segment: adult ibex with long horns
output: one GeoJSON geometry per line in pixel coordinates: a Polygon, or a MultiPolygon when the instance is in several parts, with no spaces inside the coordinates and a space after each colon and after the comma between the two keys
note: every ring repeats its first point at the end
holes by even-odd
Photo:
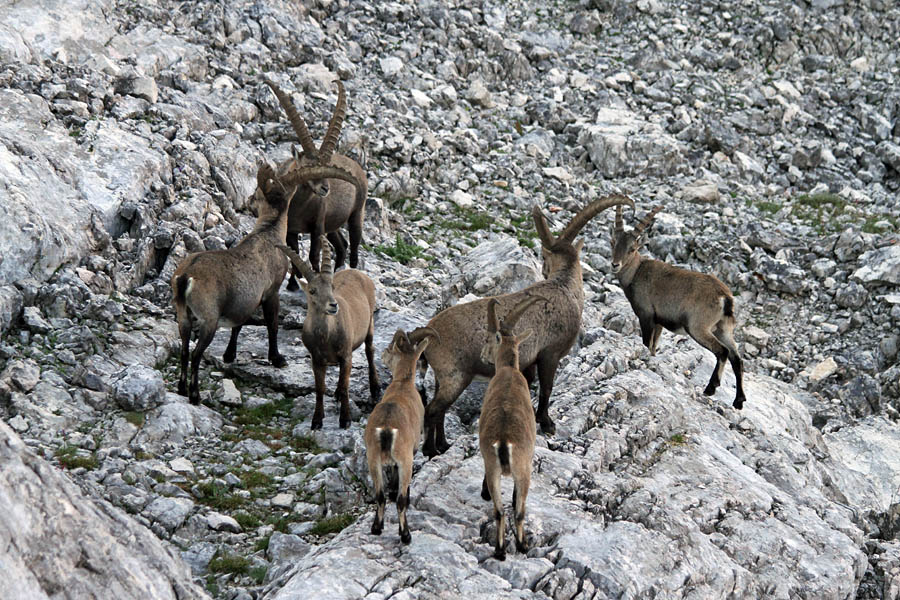
{"type": "MultiPolygon", "coordinates": [[[[345,223],[349,231],[349,267],[356,268],[358,264],[358,249],[362,239],[362,229],[367,193],[367,179],[364,169],[354,160],[335,151],[346,112],[346,97],[343,83],[337,79],[338,99],[321,146],[316,148],[306,123],[297,111],[290,99],[272,80],[265,79],[266,83],[272,90],[286,114],[300,142],[302,153],[294,149],[292,158],[279,165],[279,175],[284,176],[297,169],[309,166],[335,166],[350,172],[358,181],[354,184],[341,179],[329,178],[305,182],[297,191],[289,212],[286,242],[295,252],[299,252],[298,235],[304,233],[310,234],[309,262],[317,270],[321,250],[320,237],[325,234],[335,249],[335,267],[341,267],[345,261],[347,246],[339,230],[345,223]]],[[[293,273],[287,288],[295,291],[299,286],[293,273]]]]}
{"type": "MultiPolygon", "coordinates": [[[[540,389],[536,419],[545,435],[555,433],[555,425],[549,414],[549,400],[559,362],[571,349],[581,328],[584,294],[580,254],[584,242],[573,239],[594,216],[609,207],[626,204],[633,207],[633,202],[625,196],[613,195],[593,202],[578,212],[558,237],[554,237],[541,210],[535,206],[532,214],[542,246],[544,280],[517,292],[494,297],[499,302],[496,310],[501,319],[527,295],[538,295],[546,298],[549,307],[545,310],[528,312],[523,318],[522,327],[535,332],[520,348],[520,368],[532,377],[536,368],[540,389]]],[[[482,360],[481,349],[488,338],[487,305],[493,298],[485,298],[445,309],[430,320],[427,326],[437,332],[439,339],[427,347],[420,362],[423,375],[429,365],[435,370],[435,391],[433,400],[426,408],[426,431],[423,453],[431,458],[449,448],[444,431],[444,417],[447,409],[465,389],[476,375],[490,377],[494,375],[494,366],[482,360]]]]}

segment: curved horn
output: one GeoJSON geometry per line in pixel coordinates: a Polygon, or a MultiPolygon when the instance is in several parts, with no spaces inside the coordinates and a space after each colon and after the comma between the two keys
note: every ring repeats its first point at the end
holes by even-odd
{"type": "Polygon", "coordinates": [[[430,327],[420,327],[408,333],[408,338],[413,345],[417,344],[427,337],[433,337],[439,343],[441,339],[440,336],[436,330],[430,327]]]}
{"type": "Polygon", "coordinates": [[[288,119],[297,135],[305,153],[312,157],[317,157],[317,151],[310,133],[305,122],[296,109],[288,96],[272,81],[264,76],[264,81],[272,90],[286,114],[288,119]]]}
{"type": "Polygon", "coordinates": [[[629,198],[620,194],[613,194],[594,201],[579,211],[572,219],[557,239],[570,243],[586,224],[595,216],[607,208],[618,205],[628,205],[634,208],[634,202],[629,198]]]}
{"type": "Polygon", "coordinates": [[[401,340],[406,339],[406,333],[400,328],[398,328],[393,337],[389,347],[394,346],[392,347],[399,348],[401,340]]]}
{"type": "Polygon", "coordinates": [[[357,187],[357,198],[362,193],[367,194],[367,189],[363,189],[361,182],[348,171],[338,167],[319,165],[315,166],[299,167],[290,171],[282,178],[282,182],[287,185],[298,185],[307,181],[318,179],[339,179],[347,181],[353,184],[357,187]]]}
{"type": "Polygon", "coordinates": [[[621,205],[617,206],[616,205],[615,224],[615,232],[618,234],[624,231],[623,219],[622,214],[622,209],[621,205]]]}
{"type": "Polygon", "coordinates": [[[529,307],[538,302],[547,302],[546,298],[536,295],[529,295],[514,306],[512,310],[505,316],[500,326],[501,333],[511,335],[513,329],[520,318],[522,317],[529,307]]]}
{"type": "Polygon", "coordinates": [[[329,274],[333,273],[334,267],[332,257],[332,253],[331,244],[323,234],[320,238],[320,242],[322,250],[321,255],[321,261],[320,272],[329,274]]]}
{"type": "Polygon", "coordinates": [[[328,126],[326,134],[318,152],[319,160],[320,164],[327,165],[330,161],[332,155],[336,148],[340,133],[342,124],[346,114],[346,100],[344,87],[339,78],[336,82],[338,86],[338,97],[336,105],[328,126]]]}
{"type": "Polygon", "coordinates": [[[303,259],[295,252],[287,246],[279,244],[277,248],[283,252],[290,260],[293,265],[308,282],[314,274],[313,270],[307,261],[303,259]]]}
{"type": "Polygon", "coordinates": [[[536,230],[543,246],[549,249],[554,245],[556,240],[554,238],[548,227],[546,219],[543,213],[536,204],[532,209],[532,215],[536,230]]]}
{"type": "Polygon", "coordinates": [[[643,232],[652,222],[657,214],[663,209],[663,205],[656,205],[634,228],[633,233],[635,237],[639,237],[643,232]]]}
{"type": "Polygon", "coordinates": [[[495,333],[499,331],[500,327],[500,322],[496,312],[496,307],[500,302],[495,298],[491,298],[487,306],[488,330],[489,333],[495,333]]]}

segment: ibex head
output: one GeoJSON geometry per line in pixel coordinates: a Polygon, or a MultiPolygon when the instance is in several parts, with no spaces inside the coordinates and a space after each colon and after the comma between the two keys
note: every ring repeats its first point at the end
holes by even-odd
{"type": "Polygon", "coordinates": [[[663,205],[657,205],[630,231],[626,232],[624,228],[621,207],[617,207],[614,227],[611,233],[611,244],[612,248],[611,267],[613,274],[617,274],[625,267],[639,259],[639,251],[646,240],[646,230],[652,223],[654,218],[662,209],[663,205]]]}
{"type": "Polygon", "coordinates": [[[504,345],[517,354],[518,345],[530,337],[534,333],[530,328],[518,335],[514,335],[513,331],[516,324],[528,309],[537,302],[548,302],[544,297],[536,295],[527,295],[513,307],[501,322],[496,312],[496,307],[500,304],[496,298],[491,298],[487,305],[488,321],[488,339],[482,349],[481,359],[484,363],[497,364],[498,355],[504,345]]]}
{"type": "Polygon", "coordinates": [[[440,341],[440,336],[434,329],[427,327],[421,327],[407,333],[400,329],[396,331],[390,344],[382,353],[382,362],[394,373],[397,362],[406,357],[411,357],[415,359],[422,353],[433,339],[440,341]]]}
{"type": "Polygon", "coordinates": [[[322,314],[336,317],[339,311],[339,305],[334,295],[333,279],[334,275],[331,247],[324,235],[319,239],[322,246],[321,267],[318,273],[303,259],[291,249],[283,245],[278,246],[288,257],[293,265],[301,274],[306,281],[299,281],[307,296],[308,308],[308,314],[322,314]]]}
{"type": "MultiPolygon", "coordinates": [[[[340,80],[336,80],[338,87],[338,99],[321,146],[317,149],[304,120],[297,111],[290,99],[273,81],[265,78],[265,82],[272,90],[286,114],[293,128],[297,135],[303,151],[299,152],[296,147],[292,147],[293,159],[293,164],[290,169],[301,168],[309,166],[324,166],[329,165],[337,145],[341,128],[346,112],[346,99],[344,87],[340,80]]],[[[306,184],[312,192],[322,197],[328,195],[329,187],[326,179],[310,181],[306,184]]]]}
{"type": "Polygon", "coordinates": [[[622,195],[614,194],[609,196],[596,200],[579,211],[561,233],[555,238],[550,231],[545,216],[539,207],[535,206],[532,212],[534,223],[540,239],[543,262],[543,275],[545,279],[553,273],[580,258],[580,252],[583,246],[583,240],[574,241],[574,239],[588,222],[599,213],[612,206],[628,205],[634,207],[633,201],[622,195]]]}

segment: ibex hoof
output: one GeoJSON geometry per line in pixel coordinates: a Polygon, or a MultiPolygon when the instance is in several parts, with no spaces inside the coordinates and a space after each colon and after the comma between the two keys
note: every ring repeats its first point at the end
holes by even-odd
{"type": "Polygon", "coordinates": [[[540,421],[541,432],[545,435],[554,435],[556,432],[556,427],[554,422],[549,418],[540,421]]]}
{"type": "Polygon", "coordinates": [[[178,394],[187,398],[188,394],[187,386],[186,382],[179,382],[177,390],[178,394]]]}
{"type": "Polygon", "coordinates": [[[341,417],[339,421],[339,425],[341,429],[345,429],[349,428],[351,422],[349,418],[344,419],[346,418],[341,417]]]}
{"type": "Polygon", "coordinates": [[[408,545],[411,541],[411,533],[408,531],[404,532],[403,531],[400,535],[401,542],[406,545],[408,545]]]}
{"type": "Polygon", "coordinates": [[[433,458],[439,454],[439,453],[436,449],[433,444],[429,443],[429,444],[424,445],[422,450],[424,455],[428,458],[433,458]]]}
{"type": "Polygon", "coordinates": [[[709,385],[703,391],[704,395],[711,396],[715,394],[716,388],[716,387],[709,385]]]}
{"type": "Polygon", "coordinates": [[[516,541],[516,548],[519,553],[526,554],[528,550],[528,546],[527,542],[524,541],[520,543],[517,539],[516,541]]]}
{"type": "Polygon", "coordinates": [[[227,352],[223,355],[223,359],[222,359],[224,363],[233,363],[236,357],[236,353],[231,353],[227,352]]]}
{"type": "Polygon", "coordinates": [[[496,559],[500,561],[505,561],[506,555],[505,549],[498,549],[494,551],[493,557],[496,559]]]}
{"type": "Polygon", "coordinates": [[[371,534],[376,535],[381,535],[381,534],[383,530],[383,525],[378,523],[373,523],[371,529],[371,534]]]}
{"type": "Polygon", "coordinates": [[[286,287],[287,292],[288,291],[296,291],[300,289],[300,287],[298,283],[294,277],[291,277],[286,287]]]}
{"type": "Polygon", "coordinates": [[[311,424],[311,430],[318,430],[322,429],[323,425],[323,419],[313,419],[312,423],[311,424]]]}
{"type": "Polygon", "coordinates": [[[740,410],[742,409],[745,398],[741,397],[734,399],[733,406],[734,409],[740,410]]]}
{"type": "Polygon", "coordinates": [[[286,366],[287,362],[283,355],[279,354],[274,355],[269,357],[269,359],[272,365],[277,368],[282,368],[286,366]]]}

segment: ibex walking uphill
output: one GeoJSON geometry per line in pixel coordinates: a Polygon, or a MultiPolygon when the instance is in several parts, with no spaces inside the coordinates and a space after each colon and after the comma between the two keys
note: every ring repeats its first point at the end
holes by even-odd
{"type": "Polygon", "coordinates": [[[389,366],[392,373],[392,380],[380,402],[369,417],[364,434],[368,465],[374,488],[377,506],[376,515],[371,528],[371,534],[380,535],[383,529],[385,508],[383,467],[392,465],[393,473],[391,478],[395,486],[391,493],[396,495],[401,542],[408,544],[411,540],[406,514],[409,504],[409,488],[415,451],[420,439],[423,426],[424,407],[415,385],[415,369],[417,360],[436,333],[428,328],[420,328],[410,334],[398,329],[391,343],[382,355],[382,361],[389,366]]]}
{"type": "Polygon", "coordinates": [[[482,488],[482,498],[493,502],[497,533],[494,558],[505,560],[505,515],[502,504],[500,483],[501,475],[512,475],[514,482],[513,497],[516,549],[523,553],[527,551],[524,528],[526,498],[529,490],[536,435],[536,426],[532,408],[529,386],[519,369],[519,345],[534,333],[529,329],[517,336],[513,335],[513,329],[519,319],[531,305],[545,298],[527,296],[513,307],[502,323],[497,316],[496,308],[499,303],[496,299],[489,300],[487,307],[489,332],[491,336],[482,351],[483,359],[494,364],[495,372],[484,395],[479,426],[479,444],[484,463],[485,473],[482,488]]]}
{"type": "Polygon", "coordinates": [[[654,355],[662,327],[677,333],[686,333],[715,355],[717,362],[704,394],[713,395],[720,383],[726,359],[731,362],[736,381],[736,396],[733,403],[734,408],[741,409],[745,400],[742,384],[742,361],[733,336],[735,325],[733,296],[727,286],[714,276],[684,269],[641,256],[638,252],[645,240],[645,231],[662,207],[657,205],[629,233],[624,230],[621,208],[617,208],[614,229],[612,235],[612,270],[617,276],[626,296],[639,319],[643,342],[654,355]]]}

